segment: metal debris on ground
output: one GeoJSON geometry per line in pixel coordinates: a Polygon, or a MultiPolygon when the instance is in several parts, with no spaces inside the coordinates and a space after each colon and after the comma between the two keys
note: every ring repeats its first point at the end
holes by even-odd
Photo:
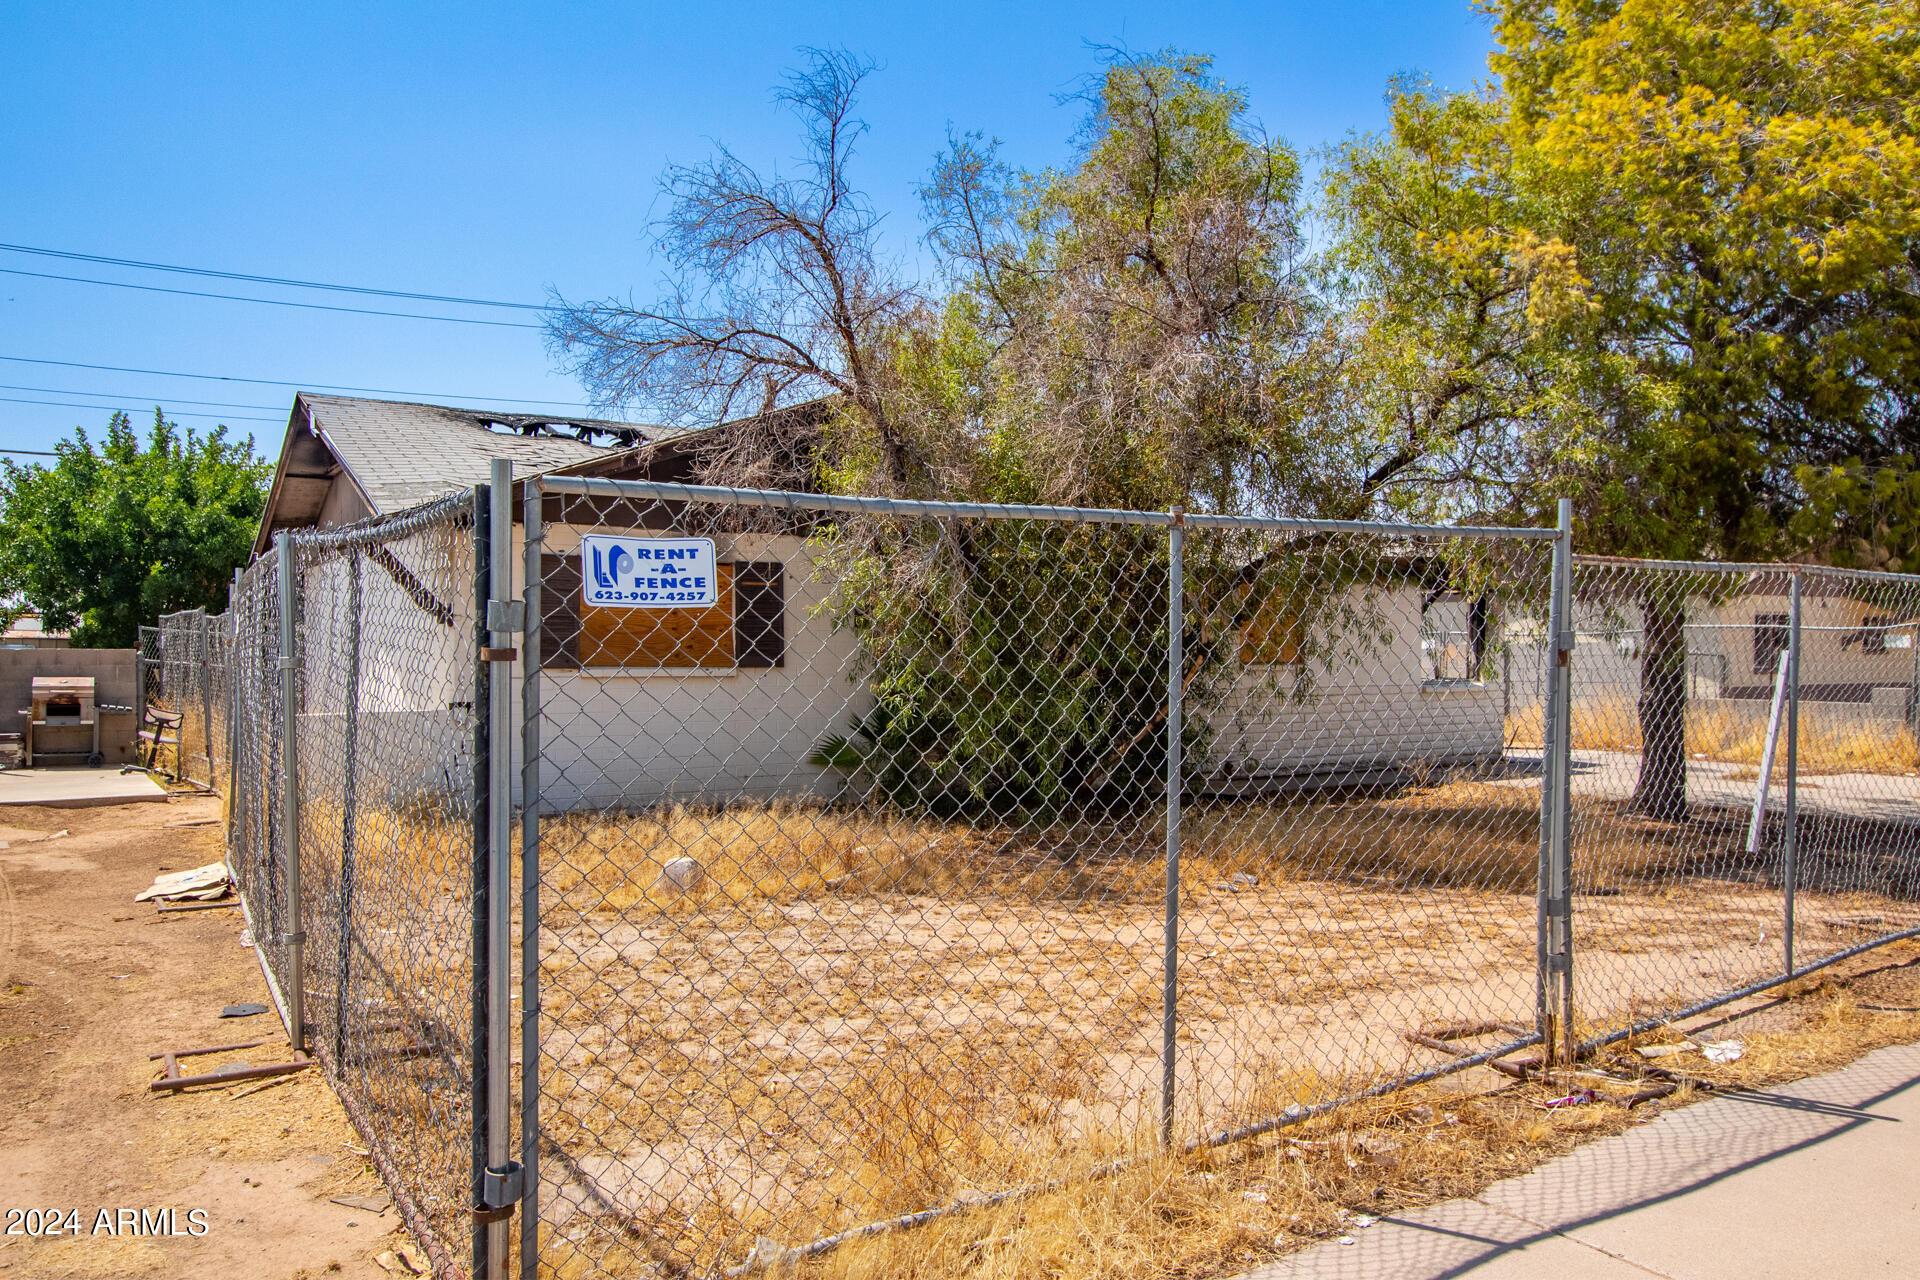
{"type": "Polygon", "coordinates": [[[265,1004],[253,1003],[242,1003],[224,1007],[218,1016],[220,1018],[240,1018],[254,1016],[268,1012],[268,1008],[265,1004]]]}
{"type": "Polygon", "coordinates": [[[189,1057],[213,1055],[260,1047],[270,1042],[262,1039],[248,1042],[195,1049],[166,1051],[149,1055],[149,1061],[163,1061],[163,1075],[149,1083],[149,1089],[154,1092],[173,1091],[201,1085],[216,1084],[290,1074],[314,1065],[313,1060],[303,1052],[296,1051],[291,1061],[261,1066],[238,1063],[201,1075],[185,1076],[180,1073],[178,1059],[189,1057]]]}
{"type": "Polygon", "coordinates": [[[331,1203],[357,1209],[378,1215],[384,1215],[392,1206],[391,1198],[380,1195],[347,1195],[329,1198],[331,1203]]]}

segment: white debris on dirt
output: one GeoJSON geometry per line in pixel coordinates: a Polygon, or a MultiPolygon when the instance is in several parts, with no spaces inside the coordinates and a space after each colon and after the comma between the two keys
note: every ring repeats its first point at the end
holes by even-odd
{"type": "Polygon", "coordinates": [[[656,889],[668,889],[683,893],[697,888],[705,879],[705,867],[697,860],[690,857],[677,857],[668,860],[663,864],[655,885],[656,889]]]}
{"type": "Polygon", "coordinates": [[[222,897],[228,892],[230,881],[224,862],[216,862],[192,869],[158,876],[149,887],[136,895],[134,901],[143,902],[154,900],[169,901],[185,899],[208,901],[222,897]]]}

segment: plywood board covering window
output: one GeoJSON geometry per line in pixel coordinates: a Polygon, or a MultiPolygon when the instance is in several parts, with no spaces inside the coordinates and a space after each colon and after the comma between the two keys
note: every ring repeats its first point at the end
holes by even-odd
{"type": "MultiPolygon", "coordinates": [[[[1300,623],[1296,611],[1288,607],[1290,602],[1283,593],[1275,593],[1264,598],[1241,630],[1240,661],[1244,664],[1294,664],[1300,660],[1300,623]]],[[[1244,586],[1240,591],[1243,600],[1250,591],[1244,586]]]]}
{"type": "Polygon", "coordinates": [[[717,603],[710,607],[678,609],[610,608],[581,605],[580,663],[586,667],[730,668],[735,665],[734,584],[736,566],[728,563],[718,564],[717,603]]]}

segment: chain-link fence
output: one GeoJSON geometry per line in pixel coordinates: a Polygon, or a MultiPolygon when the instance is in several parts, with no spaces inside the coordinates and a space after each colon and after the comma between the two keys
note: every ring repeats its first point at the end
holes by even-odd
{"type": "Polygon", "coordinates": [[[403,1214],[442,1276],[468,1275],[472,1259],[475,1139],[475,894],[477,604],[475,494],[463,494],[404,514],[337,531],[291,534],[280,554],[258,560],[238,581],[230,621],[233,746],[228,861],[245,903],[252,937],[284,1015],[317,1057],[369,1147],[403,1214]]]}
{"type": "Polygon", "coordinates": [[[162,615],[156,628],[142,628],[136,654],[142,706],[141,732],[154,734],[156,739],[139,741],[143,756],[150,741],[152,766],[175,779],[211,789],[224,788],[224,767],[229,754],[227,713],[231,692],[228,687],[232,633],[228,620],[197,609],[162,615]]]}
{"type": "Polygon", "coordinates": [[[659,486],[553,481],[528,539],[525,834],[540,1023],[530,1043],[541,1259],[561,1274],[710,1273],[772,1250],[818,1252],[871,1225],[1008,1195],[1140,1154],[1267,1129],[1446,1066],[1406,1037],[1488,1038],[1452,1057],[1463,1064],[1534,1041],[1540,764],[1509,758],[1498,675],[1511,627],[1547,612],[1554,531],[1432,529],[702,493],[659,486]]]}
{"type": "Polygon", "coordinates": [[[1479,1063],[1538,1064],[1920,929],[1919,579],[1818,569],[1575,559],[1568,530],[1423,527],[869,500],[548,477],[525,487],[524,530],[484,490],[343,531],[298,534],[238,580],[229,618],[158,632],[153,684],[227,788],[230,860],[275,995],[313,1046],[440,1275],[710,1275],[777,1264],[1174,1150],[1229,1142],[1479,1063]],[[170,665],[173,632],[201,635],[208,675],[170,665]],[[184,717],[204,686],[207,729],[184,717]],[[501,1223],[520,1194],[520,1240],[501,1223]],[[512,1128],[528,1178],[505,1159],[512,1128]]]}
{"type": "Polygon", "coordinates": [[[1649,562],[1580,558],[1573,571],[1574,618],[1582,633],[1571,660],[1574,918],[1581,1026],[1594,1036],[1653,1025],[1695,1005],[1920,926],[1920,755],[1915,744],[1920,578],[1813,567],[1649,562]]]}

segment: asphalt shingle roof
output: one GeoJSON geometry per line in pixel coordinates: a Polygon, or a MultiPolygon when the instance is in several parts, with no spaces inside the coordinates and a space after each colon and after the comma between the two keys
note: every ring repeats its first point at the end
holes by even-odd
{"type": "Polygon", "coordinates": [[[489,422],[517,426],[550,422],[567,426],[639,431],[647,443],[682,434],[677,428],[591,419],[527,415],[418,403],[363,399],[300,393],[319,432],[378,514],[391,513],[488,480],[492,459],[511,459],[518,477],[613,454],[617,450],[564,437],[490,429],[489,422]]]}

